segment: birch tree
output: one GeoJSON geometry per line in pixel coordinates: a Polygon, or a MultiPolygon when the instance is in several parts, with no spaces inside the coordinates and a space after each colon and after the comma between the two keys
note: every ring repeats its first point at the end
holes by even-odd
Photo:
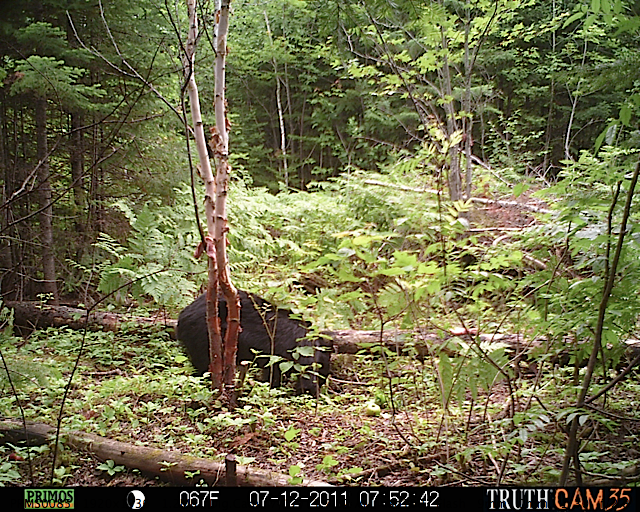
{"type": "Polygon", "coordinates": [[[197,83],[195,77],[195,54],[198,38],[198,23],[195,0],[187,0],[189,31],[183,65],[191,109],[193,128],[200,165],[201,174],[205,187],[205,212],[208,233],[203,246],[197,251],[198,255],[205,251],[208,257],[207,322],[209,336],[210,368],[213,387],[222,391],[232,400],[233,395],[235,371],[235,360],[240,318],[240,306],[237,291],[231,282],[226,247],[226,234],[228,230],[226,207],[230,169],[228,158],[228,123],[226,115],[225,86],[225,73],[229,11],[229,0],[223,0],[216,12],[216,23],[215,97],[214,102],[216,124],[211,130],[210,146],[213,151],[216,164],[216,176],[214,177],[209,159],[201,112],[197,83]],[[218,316],[218,290],[224,294],[228,305],[227,330],[223,341],[218,316]]]}

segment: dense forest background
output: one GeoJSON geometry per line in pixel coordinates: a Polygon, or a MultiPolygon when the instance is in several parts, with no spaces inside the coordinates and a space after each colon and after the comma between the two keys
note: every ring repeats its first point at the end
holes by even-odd
{"type": "MultiPolygon", "coordinates": [[[[365,398],[393,414],[410,405],[425,415],[428,392],[439,397],[440,425],[415,422],[410,444],[421,485],[450,482],[449,465],[425,475],[426,454],[436,446],[419,435],[422,429],[458,431],[456,441],[466,448],[455,460],[455,475],[474,473],[485,484],[567,480],[569,464],[574,464],[575,482],[582,483],[576,448],[590,446],[593,475],[610,477],[628,467],[637,467],[638,452],[630,452],[638,419],[628,419],[638,398],[613,399],[619,418],[588,406],[596,373],[602,388],[636,355],[629,346],[636,337],[640,278],[638,206],[633,202],[638,168],[640,89],[639,3],[625,0],[492,0],[376,1],[233,0],[226,86],[231,135],[230,263],[235,284],[267,296],[324,329],[428,330],[445,340],[451,334],[507,333],[520,336],[527,349],[499,346],[459,339],[425,366],[425,354],[414,351],[390,365],[385,356],[336,359],[334,392],[346,395],[355,366],[376,384],[365,398]],[[610,452],[589,443],[612,443],[611,431],[627,439],[610,452]],[[510,406],[486,427],[491,395],[493,407],[510,406]],[[543,404],[541,388],[555,398],[543,404]]],[[[32,300],[145,310],[167,307],[171,315],[194,299],[205,280],[206,264],[192,257],[199,238],[193,206],[202,207],[202,193],[186,113],[182,56],[188,26],[183,3],[157,2],[31,0],[0,3],[0,292],[4,302],[32,300]]],[[[213,126],[214,4],[202,1],[196,67],[205,124],[213,126]]],[[[366,469],[335,450],[304,475],[330,475],[341,483],[366,469]]],[[[231,423],[197,424],[200,433],[231,429],[231,423]]],[[[272,421],[254,418],[233,425],[237,430],[272,421]]],[[[30,376],[23,350],[13,357],[30,376]]],[[[0,482],[19,479],[7,467],[0,482]]],[[[3,311],[6,326],[12,323],[9,309],[3,311]]],[[[417,483],[405,474],[400,483],[417,483]]]]}
{"type": "MultiPolygon", "coordinates": [[[[473,167],[494,167],[507,184],[516,184],[531,176],[533,184],[553,181],[568,162],[606,141],[633,147],[635,133],[628,129],[637,103],[637,60],[634,4],[608,1],[601,2],[428,2],[417,4],[302,2],[234,3],[229,54],[227,95],[232,126],[231,149],[235,178],[248,186],[265,187],[272,192],[323,188],[333,178],[370,173],[388,173],[402,166],[433,180],[449,179],[453,200],[484,185],[482,175],[473,176],[473,167]]],[[[179,115],[181,82],[180,41],[185,21],[179,5],[173,11],[153,2],[125,3],[116,2],[39,2],[3,3],[2,96],[0,160],[3,174],[1,288],[4,298],[32,298],[41,293],[78,299],[81,290],[94,289],[106,255],[97,242],[107,236],[123,243],[131,226],[125,210],[137,215],[144,207],[175,205],[189,180],[183,128],[179,115]]],[[[198,53],[198,75],[202,98],[212,98],[212,6],[204,4],[202,38],[198,53]]],[[[203,102],[205,119],[212,119],[212,100],[203,102]]]]}

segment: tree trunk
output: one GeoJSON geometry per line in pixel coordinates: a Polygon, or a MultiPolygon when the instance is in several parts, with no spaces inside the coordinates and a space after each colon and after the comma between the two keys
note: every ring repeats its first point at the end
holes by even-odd
{"type": "MultiPolygon", "coordinates": [[[[213,236],[215,229],[215,208],[216,184],[209,159],[200,106],[199,94],[195,74],[195,52],[198,39],[198,23],[196,7],[196,0],[187,0],[189,31],[183,63],[183,68],[187,85],[193,128],[200,165],[200,173],[205,185],[205,214],[208,233],[206,237],[204,250],[208,257],[208,276],[206,317],[209,336],[210,370],[213,389],[222,389],[223,359],[223,345],[220,326],[218,319],[218,301],[217,263],[213,236]]],[[[216,31],[216,43],[220,38],[218,25],[216,31]]]]}
{"type": "MultiPolygon", "coordinates": [[[[6,91],[0,91],[0,139],[0,179],[2,182],[2,187],[0,190],[0,205],[2,205],[5,213],[0,218],[0,229],[3,233],[7,226],[12,208],[6,203],[14,190],[14,170],[10,170],[8,150],[6,139],[7,135],[7,124],[6,91]]],[[[15,274],[11,239],[8,235],[0,235],[0,294],[4,297],[14,291],[15,274]]]]}
{"type": "Polygon", "coordinates": [[[216,160],[216,176],[214,180],[208,154],[201,115],[198,90],[195,78],[195,50],[198,38],[198,27],[196,0],[187,0],[188,14],[190,25],[185,58],[183,64],[191,108],[192,118],[202,177],[205,183],[205,207],[208,234],[205,240],[208,265],[207,306],[206,312],[209,335],[210,368],[213,389],[227,390],[227,398],[234,404],[235,360],[240,321],[240,304],[238,295],[230,280],[226,244],[226,233],[228,229],[226,205],[230,167],[228,161],[228,122],[226,117],[225,84],[225,73],[229,9],[229,0],[222,1],[216,17],[215,107],[216,124],[212,131],[210,145],[216,160]],[[228,315],[226,335],[223,342],[218,315],[218,290],[220,286],[226,299],[228,315]]]}
{"type": "MultiPolygon", "coordinates": [[[[449,142],[454,137],[458,129],[454,105],[452,97],[453,97],[451,77],[447,55],[448,49],[448,43],[443,29],[442,36],[442,45],[444,52],[444,62],[441,70],[442,82],[443,85],[441,89],[444,93],[444,108],[446,115],[447,131],[446,135],[449,142]]],[[[448,167],[449,171],[447,176],[450,199],[456,201],[462,199],[462,183],[460,167],[459,144],[453,144],[450,142],[448,150],[449,158],[448,167]]]]}
{"type": "MultiPolygon", "coordinates": [[[[552,134],[552,129],[555,111],[554,107],[555,99],[555,75],[551,73],[549,104],[545,136],[545,142],[543,152],[542,172],[545,177],[548,169],[550,167],[552,160],[550,153],[550,149],[552,134]]],[[[555,27],[551,34],[552,38],[551,51],[552,56],[555,58],[556,54],[556,30],[555,27]]],[[[556,0],[552,0],[552,13],[553,19],[555,19],[556,13],[556,0]]]]}
{"type": "MultiPolygon", "coordinates": [[[[280,146],[283,164],[283,172],[285,183],[285,188],[289,188],[289,181],[288,166],[286,146],[286,132],[281,97],[281,82],[278,70],[277,62],[274,56],[272,62],[276,83],[276,99],[280,131],[280,146]]],[[[268,17],[266,10],[263,11],[268,37],[273,48],[273,39],[268,17]]]]}
{"type": "Polygon", "coordinates": [[[40,165],[39,177],[40,205],[41,210],[40,217],[43,275],[44,273],[44,292],[50,296],[50,301],[54,304],[58,304],[59,300],[56,279],[53,238],[53,217],[52,194],[48,156],[47,131],[47,98],[37,98],[35,103],[36,121],[37,155],[40,165]]]}
{"type": "Polygon", "coordinates": [[[240,301],[238,293],[231,281],[229,263],[226,249],[227,243],[226,234],[229,230],[227,217],[226,202],[229,186],[229,179],[231,168],[229,164],[228,123],[226,108],[225,90],[226,86],[225,75],[230,7],[230,0],[222,0],[219,13],[215,68],[215,98],[214,102],[217,138],[214,138],[214,151],[216,163],[216,181],[215,226],[214,238],[218,277],[218,281],[227,302],[227,329],[225,334],[223,359],[224,365],[223,371],[224,383],[228,398],[234,403],[235,364],[238,337],[240,329],[240,301]]]}
{"type": "MultiPolygon", "coordinates": [[[[77,236],[75,262],[80,263],[82,259],[87,241],[86,228],[86,199],[84,173],[84,158],[85,144],[84,123],[85,117],[82,111],[69,112],[71,130],[69,140],[69,155],[75,211],[75,229],[77,236]]],[[[60,25],[65,27],[68,45],[75,50],[81,47],[74,33],[70,18],[65,15],[60,21],[60,25]]]]}
{"type": "Polygon", "coordinates": [[[85,212],[86,196],[84,188],[84,139],[83,128],[84,119],[81,113],[73,113],[70,115],[71,121],[70,150],[69,148],[72,183],[74,194],[74,201],[76,209],[76,214],[75,227],[80,239],[78,246],[79,255],[77,261],[79,261],[84,244],[85,227],[84,216],[85,212]]]}
{"type": "MultiPolygon", "coordinates": [[[[473,124],[471,100],[471,89],[472,67],[470,51],[470,29],[471,21],[469,7],[467,5],[466,12],[464,50],[465,91],[462,108],[463,112],[463,125],[465,161],[465,192],[467,200],[471,197],[472,173],[472,132],[473,124]]],[[[466,218],[466,212],[462,212],[463,213],[466,218]]]]}

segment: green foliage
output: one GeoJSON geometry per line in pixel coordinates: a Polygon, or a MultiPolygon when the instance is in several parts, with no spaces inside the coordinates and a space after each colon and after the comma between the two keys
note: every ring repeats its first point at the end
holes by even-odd
{"type": "MultiPolygon", "coordinates": [[[[368,343],[358,355],[337,355],[336,385],[312,402],[250,381],[238,411],[224,410],[201,380],[193,378],[185,355],[163,335],[143,333],[128,325],[121,333],[89,333],[66,413],[69,427],[128,437],[148,427],[148,442],[213,456],[233,442],[250,462],[253,449],[267,449],[273,463],[288,470],[292,486],[313,470],[342,479],[359,478],[353,458],[366,451],[358,465],[378,466],[368,448],[384,446],[389,456],[435,485],[473,468],[478,459],[490,467],[503,460],[499,482],[551,481],[558,469],[550,466],[563,435],[556,424],[606,430],[618,427],[607,417],[574,405],[581,365],[590,355],[600,302],[622,218],[622,203],[639,144],[638,21],[627,1],[614,0],[552,2],[508,1],[338,4],[334,2],[280,0],[262,5],[240,0],[232,17],[227,89],[231,124],[232,183],[229,198],[229,259],[235,284],[260,292],[323,328],[397,328],[397,346],[368,343]],[[542,183],[534,178],[521,182],[522,172],[560,179],[544,197],[555,210],[544,225],[524,230],[520,242],[490,245],[487,234],[469,233],[473,205],[463,201],[451,203],[425,189],[444,190],[447,167],[470,139],[473,155],[492,165],[480,178],[474,166],[473,196],[490,195],[497,187],[523,200],[542,183]],[[454,336],[461,324],[472,333],[494,331],[544,336],[535,352],[520,355],[537,359],[535,384],[515,370],[506,347],[473,334],[454,336]],[[453,470],[421,466],[420,455],[431,453],[444,437],[432,425],[441,413],[453,470]],[[298,411],[309,421],[338,410],[349,426],[292,422],[298,411]],[[285,177],[276,94],[280,85],[288,169],[285,177]],[[442,348],[424,347],[423,331],[448,340],[442,348]],[[311,435],[316,453],[296,459],[311,435]],[[309,274],[320,281],[313,294],[302,288],[309,274]],[[545,371],[565,357],[575,368],[545,371]],[[505,415],[494,395],[514,406],[505,415]],[[401,441],[386,427],[391,418],[401,441]],[[491,438],[476,442],[479,430],[491,438]]],[[[58,262],[64,262],[65,293],[113,293],[114,302],[148,301],[179,307],[189,302],[204,282],[205,265],[191,256],[200,239],[188,190],[182,126],[137,77],[136,71],[173,106],[179,105],[180,83],[176,36],[162,5],[114,1],[104,5],[104,16],[88,4],[66,5],[80,39],[107,60],[82,50],[60,5],[45,1],[38,15],[21,6],[6,6],[1,65],[3,191],[3,293],[32,277],[32,297],[39,293],[38,212],[34,193],[40,183],[33,97],[47,98],[47,128],[58,262]]],[[[0,341],[27,418],[54,422],[62,390],[82,338],[64,329],[37,331],[22,345],[6,328],[0,341]]],[[[636,331],[640,279],[637,206],[633,205],[604,327],[601,374],[604,381],[623,358],[624,341],[636,331]]],[[[204,33],[199,42],[197,71],[206,122],[212,124],[209,38],[204,33]]],[[[592,470],[605,473],[597,441],[585,439],[581,459],[592,470]]],[[[0,412],[7,417],[16,413],[4,370],[0,372],[0,412]]],[[[20,466],[9,461],[0,468],[0,483],[17,483],[20,466]]],[[[69,481],[74,467],[66,461],[54,474],[58,485],[69,481]]],[[[294,361],[273,361],[296,371],[311,371],[294,361]]],[[[99,467],[113,476],[121,470],[110,461],[99,467]]],[[[204,10],[201,26],[209,31],[210,14],[204,10]]],[[[301,347],[296,353],[309,356],[311,347],[301,347]]]]}
{"type": "MultiPolygon", "coordinates": [[[[19,481],[20,477],[20,473],[18,471],[18,466],[17,462],[13,462],[8,459],[0,464],[0,486],[3,487],[9,485],[14,484],[19,481]]],[[[0,452],[4,452],[6,447],[0,447],[0,452]]]]}
{"type": "MultiPolygon", "coordinates": [[[[570,260],[579,275],[573,275],[548,269],[529,276],[525,284],[540,290],[537,306],[542,322],[538,324],[539,330],[558,340],[573,332],[578,342],[575,350],[585,350],[580,341],[591,338],[596,326],[598,310],[619,233],[619,225],[622,217],[623,195],[629,184],[629,172],[638,157],[634,152],[604,148],[598,157],[585,152],[577,162],[568,162],[561,182],[547,192],[561,199],[562,210],[553,222],[538,230],[538,236],[529,238],[529,242],[544,247],[565,246],[565,258],[570,260]],[[617,192],[619,186],[622,194],[617,192]]],[[[635,291],[640,285],[640,267],[637,257],[640,239],[632,220],[625,235],[615,284],[609,301],[607,313],[611,320],[605,322],[604,341],[608,364],[615,364],[621,354],[621,343],[635,327],[639,302],[635,291]]],[[[637,206],[633,205],[631,219],[637,218],[637,206]]],[[[557,261],[556,268],[563,262],[557,261]]]]}
{"type": "Polygon", "coordinates": [[[11,85],[11,94],[32,93],[41,98],[52,98],[63,107],[70,110],[93,110],[105,95],[105,91],[97,84],[87,86],[80,81],[87,73],[87,69],[66,65],[66,61],[88,64],[88,53],[81,50],[70,48],[62,30],[44,22],[36,22],[19,30],[16,35],[17,43],[23,47],[22,55],[27,57],[11,63],[18,79],[11,85]]]}
{"type": "Polygon", "coordinates": [[[304,269],[311,270],[320,268],[336,283],[360,286],[360,293],[354,294],[350,289],[341,300],[350,303],[354,311],[364,310],[378,316],[378,320],[397,322],[403,329],[418,325],[434,310],[446,315],[451,303],[459,303],[460,313],[465,309],[479,313],[490,308],[491,304],[482,302],[486,296],[508,293],[513,287],[511,280],[500,273],[504,269],[519,265],[522,257],[520,252],[512,252],[508,255],[488,251],[482,255],[473,246],[473,239],[463,239],[456,241],[453,237],[464,228],[453,211],[445,217],[445,223],[441,230],[442,239],[432,241],[430,236],[419,233],[406,233],[406,239],[398,234],[375,234],[366,231],[346,232],[337,234],[340,244],[337,251],[325,254],[304,269]],[[456,256],[465,254],[470,250],[477,251],[480,258],[477,264],[464,268],[462,261],[455,261],[456,256]],[[438,261],[438,256],[443,248],[447,251],[448,257],[444,264],[438,261]],[[399,250],[403,244],[413,245],[412,250],[399,250]],[[444,231],[452,237],[443,238],[444,231]],[[426,260],[418,255],[427,255],[426,260]]]}
{"type": "MultiPolygon", "coordinates": [[[[450,148],[461,148],[462,123],[472,122],[473,155],[493,164],[507,164],[534,174],[558,170],[561,160],[592,146],[617,143],[637,147],[636,119],[640,102],[633,71],[637,68],[637,19],[624,1],[538,3],[527,0],[510,1],[497,8],[494,2],[433,2],[418,6],[403,2],[391,8],[383,3],[362,5],[280,0],[263,5],[239,1],[232,17],[227,93],[232,124],[231,157],[235,174],[274,193],[291,185],[304,189],[312,183],[343,175],[340,187],[361,172],[386,172],[392,163],[420,168],[424,174],[436,176],[445,169],[450,148]],[[276,97],[279,83],[288,167],[286,185],[276,97]]],[[[135,205],[165,205],[173,201],[173,189],[185,180],[183,128],[136,76],[141,76],[173,106],[179,103],[181,73],[175,73],[176,37],[170,14],[181,31],[185,12],[166,12],[162,5],[113,1],[98,11],[80,2],[67,7],[71,23],[57,3],[45,2],[39,15],[31,15],[28,8],[6,8],[0,90],[7,107],[3,121],[10,129],[3,159],[13,165],[16,175],[2,177],[11,198],[36,164],[32,96],[48,97],[48,127],[52,140],[60,136],[50,155],[56,199],[54,215],[59,261],[71,261],[62,280],[73,293],[79,284],[75,264],[88,269],[94,259],[90,248],[99,230],[122,242],[118,211],[111,208],[114,197],[132,197],[135,205]],[[80,179],[68,169],[75,150],[83,154],[85,176],[80,179]],[[68,126],[71,111],[83,128],[68,126]],[[68,141],[78,129],[82,140],[68,141]]],[[[379,191],[369,187],[354,195],[345,206],[356,210],[358,219],[391,230],[413,221],[379,191]]],[[[279,245],[280,237],[266,231],[263,237],[238,236],[238,265],[254,265],[260,245],[279,245]]],[[[204,33],[198,48],[198,75],[203,98],[212,98],[209,37],[204,33]]],[[[277,249],[305,263],[319,254],[295,239],[277,249]]],[[[34,218],[24,186],[11,218],[34,218]]],[[[205,121],[212,124],[211,101],[203,100],[205,121]]],[[[202,29],[210,34],[210,13],[202,12],[202,29]]]]}
{"type": "Polygon", "coordinates": [[[282,95],[284,129],[286,134],[289,183],[301,187],[311,180],[333,174],[333,168],[347,163],[339,136],[334,128],[337,115],[346,119],[359,110],[356,105],[333,98],[326,102],[321,99],[339,88],[332,85],[336,78],[320,49],[329,30],[325,20],[329,7],[323,3],[278,1],[264,6],[242,1],[235,5],[230,31],[237,36],[236,50],[229,55],[229,67],[233,72],[227,74],[229,100],[235,119],[240,121],[232,136],[232,146],[235,153],[235,166],[249,169],[255,184],[268,187],[273,191],[279,189],[277,182],[285,180],[280,143],[279,116],[276,99],[276,81],[280,81],[286,93],[282,95]],[[266,101],[254,102],[256,95],[264,97],[266,101]],[[266,32],[267,19],[272,34],[266,32]]]}
{"type": "Polygon", "coordinates": [[[508,356],[505,350],[507,346],[496,342],[483,343],[477,340],[472,343],[466,343],[461,340],[448,340],[441,350],[439,356],[439,373],[441,382],[442,402],[444,409],[448,408],[450,403],[454,401],[462,405],[466,399],[467,391],[473,400],[477,400],[479,396],[478,391],[483,390],[488,393],[491,388],[505,378],[513,378],[508,367],[508,356]],[[454,351],[456,357],[450,357],[445,350],[454,351]]]}
{"type": "Polygon", "coordinates": [[[125,466],[120,465],[116,465],[114,461],[109,459],[96,467],[99,470],[106,472],[109,476],[113,476],[118,473],[126,470],[125,466]]]}
{"type": "Polygon", "coordinates": [[[300,466],[294,465],[289,468],[289,475],[290,477],[288,481],[288,485],[301,485],[303,481],[303,475],[300,466]]]}
{"type": "Polygon", "coordinates": [[[61,62],[52,57],[29,56],[25,61],[16,63],[16,72],[22,76],[12,87],[12,94],[31,92],[42,98],[55,97],[68,108],[80,108],[88,110],[93,103],[89,100],[102,97],[105,93],[97,85],[89,87],[76,83],[80,77],[84,74],[83,70],[66,66],[61,62]]]}
{"type": "Polygon", "coordinates": [[[268,267],[277,265],[300,266],[313,260],[330,248],[335,247],[334,230],[340,230],[355,221],[338,196],[327,193],[312,194],[303,192],[291,193],[283,192],[275,196],[263,189],[248,188],[241,181],[232,185],[229,199],[230,223],[231,229],[229,233],[230,247],[230,262],[232,270],[242,272],[260,265],[268,267]]]}
{"type": "Polygon", "coordinates": [[[75,49],[70,48],[64,32],[61,28],[46,22],[39,21],[30,24],[23,28],[19,29],[15,35],[17,43],[21,45],[24,54],[29,55],[52,56],[56,56],[69,59],[74,58],[78,59],[82,56],[89,61],[89,54],[83,50],[75,49]]]}
{"type": "Polygon", "coordinates": [[[19,390],[34,384],[45,387],[48,386],[51,379],[59,379],[61,376],[58,371],[42,366],[30,356],[21,351],[16,348],[17,343],[16,338],[12,336],[13,316],[13,311],[0,303],[0,326],[4,327],[0,333],[0,350],[4,364],[0,363],[0,388],[10,391],[9,376],[13,386],[19,390]]]}
{"type": "MultiPolygon", "coordinates": [[[[34,382],[42,386],[47,386],[51,378],[60,378],[61,376],[57,371],[43,368],[31,358],[20,354],[15,354],[7,363],[9,375],[14,386],[18,388],[24,387],[27,382],[34,382]]],[[[0,365],[0,386],[7,387],[9,386],[6,369],[0,365]]],[[[7,350],[7,354],[12,353],[7,350]]]]}
{"type": "MultiPolygon", "coordinates": [[[[312,261],[337,243],[332,233],[355,222],[341,202],[330,194],[284,193],[274,196],[263,189],[250,189],[239,182],[232,185],[230,195],[229,262],[236,280],[252,288],[265,286],[265,276],[256,281],[255,268],[261,268],[272,274],[274,283],[283,278],[279,273],[287,274],[289,268],[312,261]],[[328,226],[325,221],[330,218],[333,225],[328,226]]],[[[107,294],[116,291],[116,299],[123,300],[127,292],[138,298],[147,295],[162,304],[186,304],[204,280],[205,265],[193,260],[192,253],[200,240],[194,220],[191,192],[184,188],[175,192],[174,204],[167,207],[150,202],[138,210],[131,201],[121,200],[114,204],[127,217],[131,230],[124,245],[103,233],[96,244],[108,260],[99,267],[100,281],[98,289],[107,294]]]]}
{"type": "Polygon", "coordinates": [[[197,236],[194,226],[189,220],[189,206],[185,199],[186,191],[179,196],[183,200],[172,207],[164,207],[148,204],[135,214],[127,201],[120,201],[115,204],[125,215],[132,228],[125,247],[105,233],[101,235],[96,244],[112,262],[101,265],[98,290],[107,294],[117,292],[116,298],[126,296],[125,291],[138,298],[148,295],[161,304],[187,305],[186,297],[197,290],[197,286],[192,279],[188,279],[188,271],[194,272],[199,270],[190,253],[196,245],[197,236]]]}
{"type": "Polygon", "coordinates": [[[338,461],[334,459],[333,455],[328,455],[323,458],[322,463],[318,464],[316,467],[317,470],[327,473],[330,473],[332,469],[338,464],[338,461]]]}

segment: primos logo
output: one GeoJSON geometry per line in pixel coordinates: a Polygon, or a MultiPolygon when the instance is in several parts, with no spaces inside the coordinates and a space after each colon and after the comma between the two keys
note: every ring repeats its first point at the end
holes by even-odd
{"type": "Polygon", "coordinates": [[[26,489],[24,492],[24,509],[74,509],[74,490],[70,489],[26,489]]]}

